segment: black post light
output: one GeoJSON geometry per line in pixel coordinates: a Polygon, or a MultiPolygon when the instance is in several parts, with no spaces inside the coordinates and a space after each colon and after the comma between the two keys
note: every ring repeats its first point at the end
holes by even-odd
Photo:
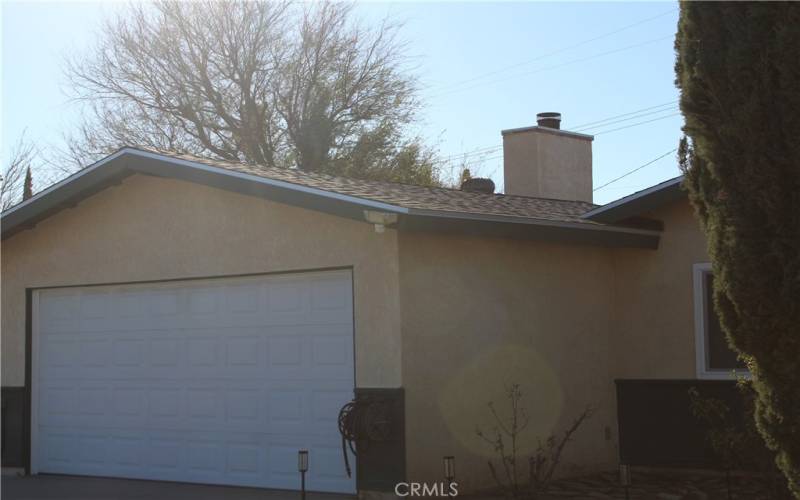
{"type": "Polygon", "coordinates": [[[732,500],[731,479],[731,472],[729,467],[727,467],[725,472],[726,478],[727,499],[732,500]]]}
{"type": "Polygon", "coordinates": [[[629,489],[631,485],[631,478],[629,465],[624,464],[620,464],[619,469],[619,476],[620,484],[624,487],[625,493],[625,499],[630,500],[629,489]]]}
{"type": "Polygon", "coordinates": [[[301,500],[305,500],[306,496],[305,477],[309,467],[309,454],[308,450],[299,450],[298,455],[298,470],[301,475],[301,500]]]}
{"type": "Polygon", "coordinates": [[[455,471],[454,456],[443,456],[444,476],[447,482],[447,496],[451,496],[450,491],[450,487],[455,477],[455,471]]]}

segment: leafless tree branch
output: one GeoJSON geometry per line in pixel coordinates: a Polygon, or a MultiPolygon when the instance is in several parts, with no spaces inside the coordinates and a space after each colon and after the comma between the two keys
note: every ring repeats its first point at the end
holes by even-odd
{"type": "Polygon", "coordinates": [[[35,144],[26,140],[25,133],[23,133],[13,147],[2,172],[2,179],[0,179],[0,206],[3,211],[22,201],[26,174],[29,170],[35,168],[34,162],[39,154],[39,151],[35,144]]]}
{"type": "Polygon", "coordinates": [[[433,152],[418,138],[405,136],[406,126],[413,122],[419,106],[416,81],[407,66],[406,47],[399,39],[399,25],[388,21],[373,29],[355,21],[352,5],[335,2],[298,4],[285,2],[204,0],[195,2],[164,0],[149,4],[134,4],[130,9],[105,23],[98,43],[88,58],[81,54],[69,60],[65,69],[75,100],[85,103],[86,122],[71,135],[70,156],[83,157],[85,163],[128,143],[262,165],[431,184],[437,182],[433,152]]]}

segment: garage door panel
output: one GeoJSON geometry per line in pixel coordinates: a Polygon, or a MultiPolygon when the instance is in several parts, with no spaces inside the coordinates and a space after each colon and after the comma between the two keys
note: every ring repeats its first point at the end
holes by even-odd
{"type": "Polygon", "coordinates": [[[69,386],[48,386],[43,388],[39,393],[39,405],[42,411],[40,411],[39,420],[45,425],[73,425],[77,419],[75,399],[74,395],[75,389],[69,386]]]}
{"type": "Polygon", "coordinates": [[[138,433],[133,433],[129,436],[122,435],[119,432],[109,438],[108,459],[107,464],[113,467],[112,470],[136,470],[141,468],[144,462],[143,458],[146,447],[146,439],[139,437],[138,433]]]}
{"type": "Polygon", "coordinates": [[[40,405],[47,410],[40,412],[39,421],[42,425],[74,426],[80,424],[113,428],[137,427],[159,429],[215,430],[222,426],[234,426],[238,429],[257,432],[283,433],[328,434],[335,425],[339,407],[353,396],[351,391],[338,388],[330,381],[331,389],[308,390],[302,382],[257,388],[243,388],[230,381],[226,383],[194,381],[190,387],[171,387],[167,385],[153,389],[145,387],[42,387],[40,405]]]}
{"type": "Polygon", "coordinates": [[[195,282],[39,291],[37,309],[35,387],[37,398],[35,462],[39,471],[297,489],[296,450],[309,448],[318,473],[308,476],[311,490],[354,492],[354,481],[334,472],[343,468],[336,419],[338,408],[352,397],[354,373],[351,277],[348,272],[336,272],[195,282]]]}
{"type": "Polygon", "coordinates": [[[95,386],[92,384],[87,384],[76,389],[75,396],[76,414],[80,417],[92,417],[83,421],[97,420],[100,423],[105,423],[110,401],[110,391],[108,387],[104,386],[95,386]]]}
{"type": "Polygon", "coordinates": [[[347,481],[346,471],[340,463],[342,453],[341,446],[336,446],[329,443],[312,443],[315,453],[314,457],[315,461],[311,479],[319,481],[347,481]]]}
{"type": "Polygon", "coordinates": [[[341,401],[349,401],[353,396],[351,392],[338,389],[331,389],[329,390],[319,390],[311,391],[311,411],[310,415],[314,422],[313,428],[325,429],[331,425],[337,425],[337,420],[339,411],[342,405],[341,401]]]}
{"type": "Polygon", "coordinates": [[[138,428],[143,427],[148,423],[147,412],[148,405],[147,394],[147,389],[145,386],[137,387],[124,387],[113,387],[111,391],[111,403],[109,406],[109,418],[107,419],[108,425],[114,428],[138,428]]]}

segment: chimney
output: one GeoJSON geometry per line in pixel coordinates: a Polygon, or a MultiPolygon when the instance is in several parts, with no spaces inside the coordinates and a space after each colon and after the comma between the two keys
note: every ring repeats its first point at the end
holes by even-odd
{"type": "Polygon", "coordinates": [[[523,128],[503,130],[504,174],[505,194],[592,202],[592,147],[593,136],[560,129],[561,114],[554,112],[537,113],[537,125],[523,128]]]}

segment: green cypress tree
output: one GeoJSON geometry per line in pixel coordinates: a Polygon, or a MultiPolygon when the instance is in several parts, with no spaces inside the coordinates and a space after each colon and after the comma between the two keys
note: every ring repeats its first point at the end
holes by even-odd
{"type": "Polygon", "coordinates": [[[793,494],[800,499],[800,3],[712,2],[685,2],[681,4],[676,46],[676,73],[685,123],[680,152],[685,175],[685,185],[707,235],[715,276],[714,300],[729,341],[750,368],[756,393],[755,423],[768,446],[777,452],[777,463],[786,476],[793,494]]]}
{"type": "Polygon", "coordinates": [[[32,176],[30,166],[28,166],[26,170],[26,174],[24,179],[23,190],[23,201],[33,197],[32,176]]]}

